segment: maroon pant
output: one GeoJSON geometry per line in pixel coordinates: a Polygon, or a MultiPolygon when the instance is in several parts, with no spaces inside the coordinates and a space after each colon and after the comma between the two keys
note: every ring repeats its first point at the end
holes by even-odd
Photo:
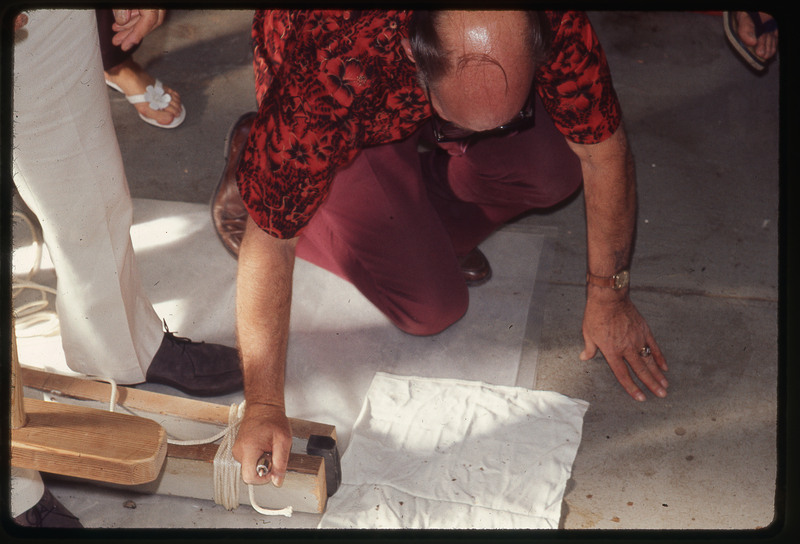
{"type": "Polygon", "coordinates": [[[364,149],[334,180],[329,197],[302,232],[297,247],[298,256],[331,271],[351,282],[401,329],[415,335],[437,334],[459,319],[467,310],[468,292],[456,258],[466,254],[507,221],[528,210],[552,207],[577,191],[582,179],[578,160],[537,100],[535,127],[512,135],[475,141],[466,146],[459,143],[439,144],[434,150],[420,153],[418,144],[430,141],[430,126],[425,126],[408,140],[364,149]]]}

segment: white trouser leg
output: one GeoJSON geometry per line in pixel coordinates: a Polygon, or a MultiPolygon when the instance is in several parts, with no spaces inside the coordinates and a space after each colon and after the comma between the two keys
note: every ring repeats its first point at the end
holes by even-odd
{"type": "Polygon", "coordinates": [[[29,22],[17,38],[14,53],[14,118],[13,165],[14,181],[23,200],[38,217],[57,276],[57,306],[66,361],[77,372],[110,377],[122,383],[141,383],[148,367],[164,336],[160,321],[143,290],[131,243],[132,206],[104,83],[94,10],[38,10],[29,12],[29,22]]]}
{"type": "Polygon", "coordinates": [[[39,472],[29,469],[25,469],[12,466],[10,472],[10,495],[11,517],[14,518],[25,512],[37,504],[42,497],[45,488],[39,472]]]}

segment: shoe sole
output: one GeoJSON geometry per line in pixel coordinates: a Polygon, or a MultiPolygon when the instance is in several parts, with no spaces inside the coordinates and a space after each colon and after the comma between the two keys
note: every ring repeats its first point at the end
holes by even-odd
{"type": "Polygon", "coordinates": [[[226,395],[243,391],[243,384],[239,386],[225,389],[200,388],[196,389],[191,389],[181,384],[168,379],[147,379],[145,383],[164,385],[172,388],[194,397],[212,397],[226,395]]]}

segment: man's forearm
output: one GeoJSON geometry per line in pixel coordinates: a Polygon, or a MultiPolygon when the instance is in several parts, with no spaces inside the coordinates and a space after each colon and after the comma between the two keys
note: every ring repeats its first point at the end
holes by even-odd
{"type": "Polygon", "coordinates": [[[258,403],[279,406],[284,406],[284,384],[285,364],[288,341],[295,240],[279,240],[262,231],[250,218],[241,244],[237,277],[237,338],[243,367],[245,400],[250,404],[258,403]]]}
{"type": "Polygon", "coordinates": [[[622,127],[607,140],[598,144],[588,145],[571,145],[580,158],[584,177],[584,191],[587,227],[587,271],[597,276],[609,277],[629,267],[634,239],[636,215],[636,188],[633,162],[622,127]]]}

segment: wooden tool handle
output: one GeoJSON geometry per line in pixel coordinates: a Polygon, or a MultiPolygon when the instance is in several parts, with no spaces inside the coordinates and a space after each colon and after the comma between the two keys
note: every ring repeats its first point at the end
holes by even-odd
{"type": "Polygon", "coordinates": [[[10,337],[11,335],[11,358],[12,362],[11,393],[11,429],[18,429],[26,426],[27,418],[24,407],[23,392],[23,387],[16,346],[14,320],[12,316],[10,337]]]}

